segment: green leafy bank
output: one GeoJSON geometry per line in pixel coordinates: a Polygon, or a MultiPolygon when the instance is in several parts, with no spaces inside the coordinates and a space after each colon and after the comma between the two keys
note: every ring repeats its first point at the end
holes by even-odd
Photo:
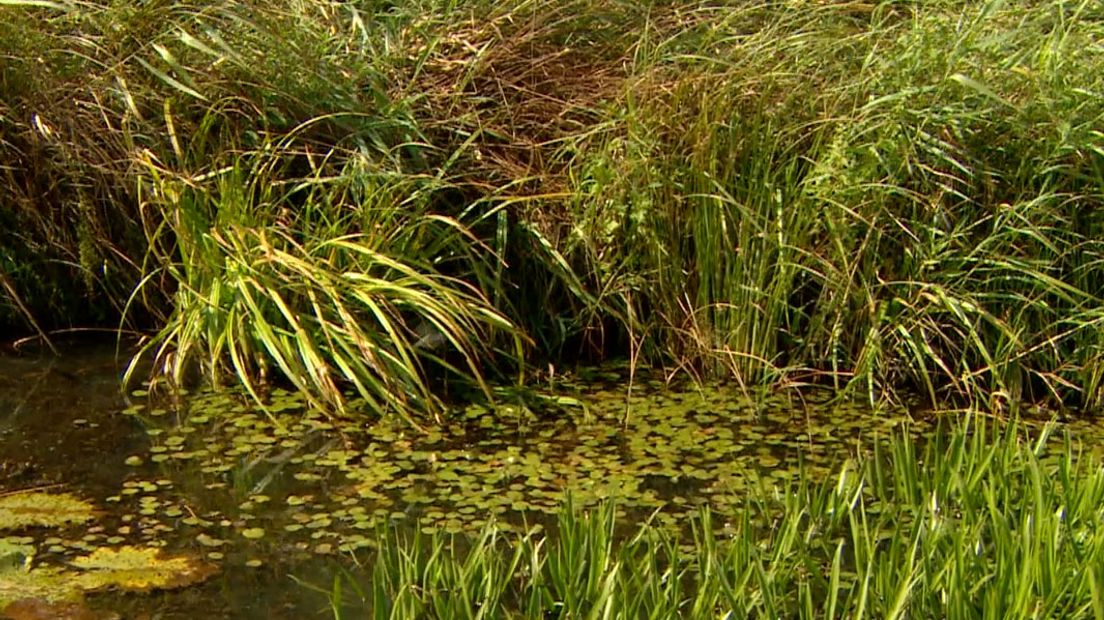
{"type": "Polygon", "coordinates": [[[156,331],[144,350],[156,376],[183,383],[197,376],[241,382],[258,393],[270,378],[291,383],[327,410],[341,410],[350,389],[380,412],[399,411],[415,420],[440,409],[437,382],[570,364],[580,358],[618,357],[697,376],[727,376],[746,384],[818,381],[886,400],[903,389],[992,409],[1030,400],[1095,408],[1102,404],[1102,180],[1104,176],[1104,12],[1095,1],[669,2],[474,0],[333,3],[17,2],[0,4],[0,316],[30,332],[99,325],[156,331]]]}

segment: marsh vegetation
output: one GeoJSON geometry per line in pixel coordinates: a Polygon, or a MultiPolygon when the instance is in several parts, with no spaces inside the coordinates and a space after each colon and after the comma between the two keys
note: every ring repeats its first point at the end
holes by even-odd
{"type": "MultiPolygon", "coordinates": [[[[733,616],[1104,616],[1098,548],[1100,473],[1076,448],[1104,401],[1104,6],[1094,0],[766,1],[481,0],[204,2],[0,1],[0,326],[21,351],[65,349],[62,338],[99,330],[118,335],[125,364],[108,374],[123,385],[113,415],[76,425],[81,440],[118,438],[118,464],[84,490],[149,527],[149,536],[117,542],[148,545],[176,531],[175,545],[222,557],[226,540],[366,559],[363,568],[324,587],[338,612],[353,599],[379,617],[533,617],[733,616]],[[1082,424],[1058,461],[1042,461],[1046,442],[1015,420],[1029,412],[1082,424]]],[[[0,420],[0,495],[82,478],[72,462],[46,476],[23,433],[53,432],[19,415],[23,402],[0,420]]],[[[15,539],[0,557],[66,562],[91,549],[15,539]]],[[[0,390],[30,389],[15,373],[0,390]]]]}
{"type": "Polygon", "coordinates": [[[5,323],[37,328],[105,326],[159,330],[144,348],[158,377],[181,383],[193,372],[217,382],[287,381],[327,410],[339,410],[348,384],[378,412],[423,416],[439,406],[426,375],[441,372],[473,379],[578,360],[618,357],[699,377],[730,377],[747,384],[822,381],[881,401],[909,388],[940,404],[953,397],[985,408],[1032,400],[1094,408],[1100,403],[1101,83],[1101,9],[1097,2],[671,2],[425,2],[408,3],[277,3],[264,10],[238,3],[4,3],[1,29],[3,186],[0,191],[5,323]],[[446,337],[441,352],[413,347],[425,325],[446,337]]]}

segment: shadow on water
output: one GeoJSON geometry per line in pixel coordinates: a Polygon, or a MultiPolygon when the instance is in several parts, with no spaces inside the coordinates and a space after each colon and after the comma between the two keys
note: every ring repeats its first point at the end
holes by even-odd
{"type": "Polygon", "coordinates": [[[114,455],[141,448],[149,442],[140,424],[117,414],[125,404],[119,389],[120,364],[116,362],[113,350],[102,346],[74,345],[66,357],[56,358],[49,354],[18,356],[0,356],[0,472],[0,491],[11,491],[31,487],[59,484],[74,486],[94,496],[103,495],[117,486],[121,471],[114,455]]]}
{"type": "MultiPolygon", "coordinates": [[[[71,527],[61,532],[41,529],[16,533],[32,536],[38,541],[72,537],[72,544],[59,553],[50,553],[42,543],[35,564],[63,566],[72,556],[101,545],[119,531],[130,532],[125,543],[139,545],[154,542],[173,552],[202,556],[206,550],[192,538],[182,536],[183,531],[171,526],[143,531],[132,515],[117,513],[103,499],[118,495],[135,470],[124,463],[128,455],[146,453],[151,442],[139,420],[121,413],[130,404],[118,387],[125,361],[117,360],[113,343],[69,343],[62,358],[49,354],[0,354],[0,496],[38,487],[51,492],[68,492],[91,501],[105,511],[92,527],[71,527]]],[[[331,569],[326,561],[290,563],[270,556],[258,568],[227,562],[214,577],[201,584],[178,590],[139,593],[107,593],[88,596],[86,601],[95,616],[83,616],[75,611],[73,617],[157,619],[234,618],[248,619],[329,617],[328,601],[323,596],[293,583],[291,573],[316,575],[319,582],[327,579],[331,569]]],[[[13,533],[0,531],[0,540],[13,533]]]]}

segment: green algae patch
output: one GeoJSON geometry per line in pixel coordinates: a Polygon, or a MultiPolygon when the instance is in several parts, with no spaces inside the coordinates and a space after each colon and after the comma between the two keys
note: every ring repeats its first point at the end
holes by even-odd
{"type": "Polygon", "coordinates": [[[111,588],[141,592],[185,587],[202,581],[215,572],[215,567],[186,556],[175,556],[163,557],[159,549],[127,546],[118,549],[98,548],[89,555],[76,558],[69,564],[81,571],[74,578],[74,583],[85,591],[96,591],[111,588]]]}
{"type": "MultiPolygon", "coordinates": [[[[72,560],[68,567],[52,566],[31,567],[29,561],[0,563],[0,614],[8,614],[12,605],[55,610],[59,604],[72,605],[79,609],[85,593],[111,589],[133,592],[141,592],[179,588],[201,582],[215,572],[215,567],[186,556],[163,557],[158,549],[129,547],[116,549],[98,548],[89,554],[72,560]]],[[[18,548],[6,544],[0,547],[0,553],[25,555],[28,559],[33,557],[33,547],[25,545],[18,548]]]]}
{"type": "MultiPolygon", "coordinates": [[[[129,524],[115,527],[117,535],[109,536],[107,526],[89,522],[102,516],[93,504],[69,493],[50,493],[39,490],[27,490],[0,496],[0,531],[11,530],[33,532],[35,528],[63,528],[82,525],[86,528],[70,540],[53,535],[38,541],[34,535],[0,538],[0,617],[37,618],[94,618],[83,605],[84,593],[111,589],[129,592],[144,592],[184,587],[204,580],[216,570],[213,566],[186,556],[163,556],[159,549],[127,546],[112,548],[100,544],[117,545],[127,540],[121,534],[132,532],[129,524]],[[66,564],[58,562],[59,557],[80,553],[66,564]]],[[[166,528],[157,528],[150,520],[139,520],[142,530],[152,536],[161,536],[166,528]]],[[[161,504],[153,496],[143,496],[140,500],[142,507],[153,510],[161,504]]],[[[124,488],[142,489],[142,483],[133,483],[133,487],[124,488]]],[[[132,516],[122,515],[122,522],[133,520],[132,516]]]]}
{"type": "Polygon", "coordinates": [[[0,496],[0,530],[15,530],[31,527],[43,527],[54,528],[83,523],[93,519],[96,515],[96,508],[88,502],[66,493],[54,494],[38,491],[24,491],[0,496]]]}
{"type": "Polygon", "coordinates": [[[73,602],[81,600],[83,591],[78,588],[71,578],[72,574],[62,569],[54,567],[45,567],[30,569],[19,567],[0,568],[0,614],[4,613],[7,606],[17,601],[30,600],[44,601],[48,603],[73,602]]]}

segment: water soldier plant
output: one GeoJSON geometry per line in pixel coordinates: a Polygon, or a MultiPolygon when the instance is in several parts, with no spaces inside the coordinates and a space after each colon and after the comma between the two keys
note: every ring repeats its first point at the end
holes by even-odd
{"type": "Polygon", "coordinates": [[[1104,532],[1101,520],[1104,480],[1098,459],[1048,437],[1050,428],[1032,434],[1019,424],[1001,425],[968,415],[954,431],[945,427],[923,447],[901,434],[870,456],[846,463],[830,479],[815,481],[807,474],[779,487],[758,486],[737,503],[736,517],[721,523],[705,508],[679,528],[618,522],[612,501],[583,513],[565,504],[554,529],[504,533],[492,523],[476,537],[378,531],[378,547],[361,554],[362,568],[335,580],[329,589],[335,618],[837,618],[1104,618],[1104,532]]]}

